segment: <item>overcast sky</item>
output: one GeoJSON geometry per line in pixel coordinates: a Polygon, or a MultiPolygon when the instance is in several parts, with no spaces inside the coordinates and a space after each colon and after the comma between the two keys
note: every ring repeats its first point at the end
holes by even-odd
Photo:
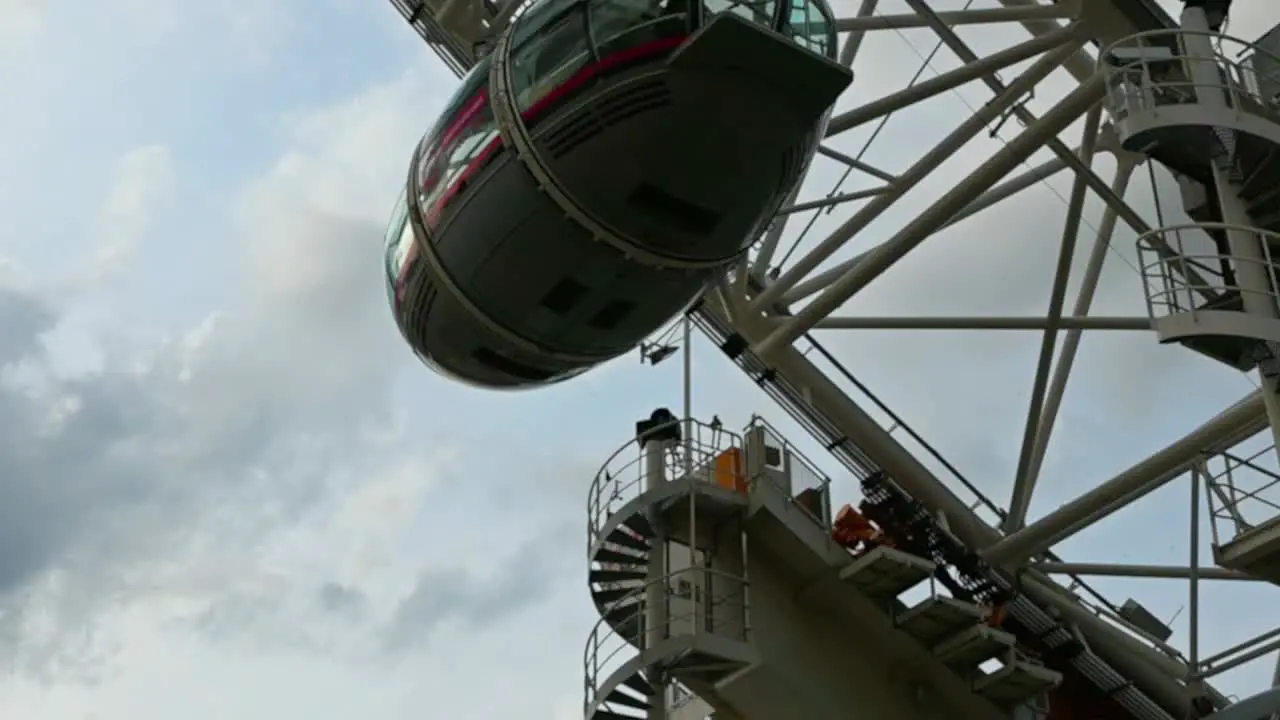
{"type": "MultiPolygon", "coordinates": [[[[419,365],[402,345],[385,307],[380,240],[412,147],[456,84],[385,0],[285,0],[277,3],[0,0],[0,471],[0,714],[8,720],[166,720],[456,716],[564,720],[580,716],[582,646],[594,620],[585,587],[584,504],[594,471],[656,404],[679,405],[679,363],[643,370],[631,356],[561,387],[525,394],[491,394],[450,384],[419,365]]],[[[824,337],[861,378],[985,491],[1006,505],[1038,344],[1035,334],[839,332],[824,337]]],[[[1139,333],[1087,338],[1032,515],[1051,509],[1186,431],[1253,387],[1248,379],[1139,333]]],[[[1039,313],[1046,303],[1069,183],[1063,177],[933,239],[849,306],[864,314],[1039,313]]],[[[1186,560],[1186,485],[1178,484],[1071,542],[1074,560],[1176,563],[1186,560]]],[[[894,117],[865,158],[898,172],[990,94],[977,85],[894,117]]],[[[800,436],[722,357],[695,342],[695,411],[739,426],[757,411],[800,436]]],[[[1207,650],[1224,647],[1279,621],[1275,593],[1236,583],[1206,588],[1207,650]]],[[[847,107],[906,83],[933,41],[924,33],[886,33],[867,42],[847,107]]],[[[992,151],[996,139],[966,149],[856,243],[862,249],[883,238],[992,151]]],[[[1108,315],[1143,312],[1130,234],[1119,233],[1097,305],[1108,315]]],[[[1118,599],[1139,597],[1167,620],[1186,604],[1182,583],[1106,582],[1118,599]]],[[[1273,3],[1243,1],[1235,22],[1247,36],[1280,20],[1273,3]]],[[[1021,30],[963,31],[980,50],[1007,45],[1021,30]]],[[[1261,663],[1229,680],[1232,693],[1256,690],[1272,669],[1261,663]]],[[[835,478],[837,502],[854,499],[852,485],[815,449],[812,454],[835,478]]],[[[824,194],[839,169],[819,161],[807,192],[824,194]]],[[[1134,204],[1152,210],[1145,168],[1134,178],[1134,204]]],[[[1030,104],[1040,110],[1064,87],[1060,77],[1030,104]]],[[[835,142],[855,153],[869,128],[835,142]]],[[[819,221],[813,239],[841,217],[840,211],[819,221]]],[[[943,51],[935,70],[957,62],[943,51]]]]}

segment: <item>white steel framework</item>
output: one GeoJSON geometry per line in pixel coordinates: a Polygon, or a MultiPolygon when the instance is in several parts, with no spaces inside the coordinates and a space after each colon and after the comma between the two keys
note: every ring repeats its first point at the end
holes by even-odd
{"type": "MultiPolygon", "coordinates": [[[[1156,702],[1200,717],[1213,710],[1246,712],[1205,681],[1280,654],[1280,568],[1267,530],[1280,522],[1280,484],[1273,429],[1279,427],[1280,307],[1273,252],[1280,245],[1280,154],[1280,49],[1218,34],[1218,3],[1039,1],[847,0],[837,6],[842,61],[857,73],[807,180],[747,256],[695,311],[695,323],[857,478],[881,471],[994,567],[1021,575],[1025,596],[1075,625],[1095,653],[1156,702]],[[981,369],[951,364],[947,342],[1014,331],[1037,336],[1020,430],[1010,439],[991,438],[1009,457],[1007,501],[992,502],[846,371],[840,360],[860,341],[852,329],[887,345],[888,330],[934,334],[937,375],[924,382],[1015,382],[981,376],[981,369]],[[1172,397],[1150,399],[1164,426],[1181,429],[1163,445],[1138,427],[1107,426],[1097,443],[1122,450],[1109,476],[1096,474],[1094,456],[1080,478],[1055,465],[1056,510],[1031,512],[1052,456],[1051,438],[1081,424],[1080,407],[1063,419],[1087,331],[1168,344],[1165,357],[1203,355],[1187,379],[1171,376],[1154,385],[1172,397]],[[970,259],[975,264],[999,262],[999,248],[1015,243],[1043,244],[1053,263],[1003,269],[1044,290],[1039,315],[1026,306],[979,318],[945,313],[965,298],[937,296],[933,312],[897,315],[864,310],[887,303],[867,300],[925,247],[954,241],[956,233],[986,234],[990,249],[970,259]],[[1085,538],[1099,521],[1173,485],[1185,488],[1188,504],[1159,524],[1133,528],[1129,543],[1187,547],[1181,563],[1069,561],[1053,550],[1065,541],[1085,538]],[[1177,621],[1181,650],[1107,599],[1082,599],[1091,576],[1184,580],[1185,614],[1177,621]],[[1033,237],[1006,237],[1008,210],[1046,187],[1059,196],[1060,230],[1032,220],[1033,237]],[[1227,624],[1202,616],[1207,582],[1218,592],[1241,593],[1240,617],[1227,624]],[[1247,618],[1255,637],[1220,642],[1216,626],[1232,625],[1235,638],[1247,618]],[[921,68],[911,79],[897,70],[904,62],[921,68]]],[[[461,72],[489,45],[521,5],[457,0],[392,0],[451,68],[461,72]]],[[[935,276],[973,274],[975,287],[1006,281],[987,267],[935,268],[935,276]]],[[[1261,673],[1280,681],[1279,663],[1232,689],[1236,696],[1262,692],[1261,673]]],[[[945,422],[972,423],[980,411],[961,408],[945,422]]],[[[1125,366],[1134,377],[1161,369],[1125,366]]],[[[1025,200],[1031,213],[1044,203],[1025,200]]]]}

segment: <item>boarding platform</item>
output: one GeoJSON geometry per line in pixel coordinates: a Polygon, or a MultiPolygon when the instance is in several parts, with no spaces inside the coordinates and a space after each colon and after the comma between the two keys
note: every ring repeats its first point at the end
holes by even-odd
{"type": "Polygon", "coordinates": [[[1280,514],[1268,521],[1238,534],[1231,541],[1214,546],[1215,562],[1221,567],[1245,573],[1254,577],[1280,585],[1280,514]]]}
{"type": "Polygon", "coordinates": [[[881,601],[895,598],[926,579],[935,572],[936,566],[933,562],[889,547],[882,546],[870,551],[839,571],[840,579],[850,584],[870,599],[881,601]]]}

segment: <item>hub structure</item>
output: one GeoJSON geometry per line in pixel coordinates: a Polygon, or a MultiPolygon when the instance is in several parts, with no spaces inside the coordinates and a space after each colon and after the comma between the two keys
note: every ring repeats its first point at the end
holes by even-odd
{"type": "MultiPolygon", "coordinates": [[[[425,257],[432,282],[443,287],[455,262],[466,282],[444,290],[474,333],[416,326],[436,364],[463,338],[469,344],[510,341],[530,364],[556,342],[561,362],[532,380],[508,369],[482,368],[471,346],[451,360],[454,374],[494,387],[565,380],[623,351],[646,330],[641,324],[607,337],[589,332],[588,312],[536,337],[513,325],[529,304],[476,289],[487,281],[492,290],[567,263],[566,257],[607,257],[683,281],[680,297],[654,298],[655,316],[688,306],[687,318],[776,403],[794,431],[755,418],[740,430],[661,409],[637,422],[633,438],[600,469],[587,498],[590,590],[600,617],[585,650],[584,716],[601,719],[1048,718],[1050,720],[1280,719],[1280,460],[1275,449],[1280,424],[1280,5],[1221,0],[702,0],[702,5],[647,0],[393,0],[393,6],[458,75],[472,72],[449,118],[495,99],[485,130],[453,156],[416,152],[405,202],[492,146],[522,203],[560,209],[539,244],[462,230],[449,243],[433,211],[461,217],[500,170],[480,167],[456,200],[433,200],[397,212],[388,257],[425,257]],[[698,69],[750,88],[783,65],[807,111],[786,121],[778,95],[763,98],[750,135],[725,133],[709,151],[685,135],[654,145],[653,167],[674,167],[681,154],[757,148],[777,160],[819,128],[813,159],[781,164],[785,178],[761,158],[743,158],[742,187],[768,206],[742,214],[745,236],[703,256],[692,243],[644,230],[671,219],[674,205],[649,198],[652,214],[618,207],[607,228],[569,239],[564,228],[591,229],[587,199],[607,189],[584,156],[572,163],[557,156],[522,113],[518,76],[524,61],[531,87],[552,88],[585,68],[605,72],[596,29],[607,17],[629,17],[642,32],[678,25],[698,36],[698,69]],[[983,436],[1012,459],[1005,502],[993,500],[848,370],[841,337],[1030,333],[1038,342],[1019,432],[1005,443],[983,436]],[[1005,237],[1006,225],[989,219],[1063,178],[1065,214],[1054,263],[1004,269],[1040,286],[1048,300],[1039,316],[869,315],[878,287],[908,273],[911,260],[968,229],[996,245],[1043,243],[1043,237],[1005,237]],[[1129,333],[1175,359],[1194,379],[1166,377],[1164,368],[1130,367],[1131,379],[1159,388],[1160,422],[1171,438],[1111,426],[1099,438],[1122,459],[1107,475],[1095,475],[1099,459],[1081,449],[1055,509],[1033,513],[1033,498],[1047,492],[1054,425],[1072,423],[1073,435],[1091,424],[1077,406],[1071,421],[1069,383],[1086,335],[1129,333]],[[1062,546],[1100,532],[1100,521],[1186,487],[1189,503],[1133,530],[1126,544],[1186,547],[1185,561],[1166,563],[1072,562],[1062,546]],[[1112,600],[1094,588],[1115,578],[1163,578],[1185,581],[1177,622],[1148,602],[1112,600]],[[521,28],[567,27],[564,42],[521,54],[521,28]],[[894,35],[913,48],[922,69],[886,82],[908,57],[876,39],[894,35]],[[968,112],[917,113],[915,125],[898,119],[942,98],[959,97],[968,112]],[[1207,586],[1243,598],[1209,618],[1207,586]],[[526,254],[509,268],[480,241],[526,254]],[[798,44],[804,37],[827,43],[804,49],[764,42],[765,32],[798,44]],[[894,135],[893,152],[867,153],[878,137],[894,135]],[[756,144],[760,126],[790,129],[756,144]],[[1221,394],[1229,381],[1250,392],[1221,394]]],[[[630,152],[660,136],[604,104],[609,80],[595,83],[566,113],[585,132],[593,127],[632,127],[630,152]]],[[[929,373],[919,384],[944,390],[969,381],[942,338],[927,347],[929,373]]],[[[658,76],[680,85],[680,50],[637,67],[635,81],[658,76]]],[[[730,183],[733,172],[690,166],[690,194],[699,177],[730,183]]],[[[482,213],[467,221],[479,228],[522,220],[482,213]]],[[[982,409],[962,409],[948,421],[983,424],[982,409]]],[[[612,288],[584,275],[581,295],[612,288]]],[[[953,262],[934,277],[953,278],[971,270],[953,262]]],[[[399,320],[399,278],[388,278],[399,320]]]]}

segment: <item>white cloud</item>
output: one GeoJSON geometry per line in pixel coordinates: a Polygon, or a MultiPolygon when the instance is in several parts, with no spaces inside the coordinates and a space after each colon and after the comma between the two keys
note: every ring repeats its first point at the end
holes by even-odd
{"type": "MultiPolygon", "coordinates": [[[[372,94],[364,108],[376,111],[311,125],[280,164],[326,169],[316,173],[275,172],[246,189],[236,235],[228,238],[228,250],[244,258],[249,292],[216,323],[202,322],[170,343],[139,347],[110,326],[86,342],[102,359],[92,371],[68,375],[50,362],[68,350],[55,341],[77,300],[5,285],[0,326],[7,391],[0,406],[0,425],[9,428],[0,449],[6,469],[0,596],[10,612],[0,613],[12,656],[44,672],[79,651],[71,641],[97,629],[108,617],[162,597],[190,608],[283,589],[260,555],[271,547],[288,556],[288,533],[309,518],[344,517],[333,529],[368,556],[376,537],[396,534],[389,513],[400,513],[402,525],[419,510],[447,448],[414,449],[394,423],[390,385],[402,364],[394,331],[385,317],[377,247],[385,201],[373,202],[375,188],[339,207],[325,201],[342,195],[334,186],[400,163],[431,94],[414,77],[372,94]],[[361,123],[385,106],[401,125],[381,124],[376,144],[361,123]],[[67,409],[55,417],[47,413],[53,402],[67,409]]],[[[134,249],[157,230],[154,223],[179,177],[164,146],[146,146],[120,160],[94,227],[102,243],[95,267],[134,265],[134,249]]],[[[309,578],[315,588],[330,578],[309,578]]]]}
{"type": "Polygon", "coordinates": [[[175,175],[169,149],[161,145],[147,145],[129,152],[118,162],[101,208],[93,225],[98,237],[99,246],[87,269],[92,280],[117,272],[132,261],[141,241],[150,234],[155,224],[156,216],[174,196],[175,175]]]}
{"type": "Polygon", "coordinates": [[[13,42],[33,36],[41,27],[43,23],[42,3],[38,0],[0,0],[0,33],[0,37],[13,42]]]}
{"type": "MultiPolygon", "coordinates": [[[[113,300],[88,282],[69,295],[55,277],[4,289],[0,365],[15,390],[0,403],[0,426],[27,429],[0,442],[0,462],[18,471],[0,489],[5,508],[0,563],[0,638],[16,672],[0,688],[5,717],[106,718],[204,712],[210,717],[334,716],[355,710],[407,718],[473,678],[498,673],[575,689],[584,592],[576,581],[562,598],[557,578],[578,573],[578,499],[534,517],[523,511],[536,497],[519,484],[508,487],[508,504],[486,511],[460,479],[472,474],[447,432],[449,420],[419,413],[419,397],[402,395],[404,368],[429,378],[404,349],[385,308],[380,247],[383,224],[403,177],[406,156],[441,101],[440,72],[417,69],[337,104],[292,113],[262,174],[246,180],[230,204],[217,260],[230,267],[231,302],[158,343],[134,333],[135,320],[95,306],[113,300]],[[523,634],[533,639],[569,638],[529,672],[520,652],[493,661],[502,636],[532,608],[553,601],[563,608],[523,634]],[[520,533],[516,548],[489,530],[495,525],[520,533]],[[93,328],[75,319],[93,302],[93,328]]],[[[95,227],[116,261],[146,288],[150,272],[177,272],[151,261],[152,241],[205,219],[166,210],[165,204],[199,191],[200,171],[158,147],[136,150],[121,162],[95,227]]],[[[479,717],[504,717],[523,707],[517,695],[456,702],[479,717]]],[[[191,264],[180,274],[198,278],[205,268],[191,264]]],[[[149,294],[150,302],[186,302],[149,294]]]]}

